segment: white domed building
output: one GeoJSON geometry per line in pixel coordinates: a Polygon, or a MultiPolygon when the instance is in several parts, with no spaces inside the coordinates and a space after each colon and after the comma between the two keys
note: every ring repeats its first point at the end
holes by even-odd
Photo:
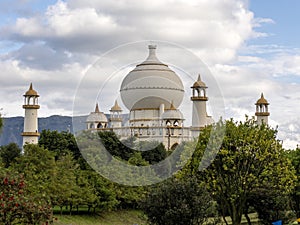
{"type": "Polygon", "coordinates": [[[190,140],[195,137],[197,137],[202,129],[213,122],[211,117],[207,115],[206,108],[206,103],[209,99],[206,95],[206,86],[199,76],[197,80],[192,87],[192,95],[191,99],[193,107],[193,117],[192,126],[184,127],[184,116],[178,108],[181,104],[184,96],[185,91],[181,80],[178,75],[156,57],[156,46],[149,44],[149,56],[145,61],[137,65],[132,71],[127,74],[122,83],[120,89],[121,98],[124,104],[129,111],[129,121],[122,126],[121,108],[116,101],[110,112],[110,119],[108,120],[103,113],[100,112],[97,105],[95,112],[90,114],[86,122],[88,130],[113,131],[122,138],[127,138],[134,135],[139,140],[156,140],[161,142],[165,145],[167,149],[172,149],[183,141],[190,140]]]}

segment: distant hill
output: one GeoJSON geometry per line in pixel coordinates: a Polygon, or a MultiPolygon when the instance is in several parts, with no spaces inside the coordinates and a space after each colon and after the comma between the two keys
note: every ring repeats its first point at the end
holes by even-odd
{"type": "MultiPolygon", "coordinates": [[[[10,118],[3,118],[3,126],[2,130],[0,134],[0,145],[6,145],[12,142],[17,143],[20,147],[22,144],[22,138],[21,134],[23,131],[24,122],[24,118],[22,117],[12,117],[10,118]]],[[[72,132],[73,128],[72,123],[72,117],[66,116],[62,116],[54,115],[52,116],[38,119],[39,131],[40,132],[45,129],[61,131],[68,131],[72,132]]],[[[82,121],[80,125],[80,127],[82,123],[82,130],[85,129],[85,125],[84,121],[86,120],[86,116],[81,116],[73,118],[80,121],[82,121]]]]}
{"type": "MultiPolygon", "coordinates": [[[[24,117],[11,117],[9,118],[3,118],[3,127],[0,134],[0,146],[8,144],[12,142],[17,143],[21,148],[22,144],[22,138],[21,134],[23,131],[24,121],[24,117]]],[[[61,131],[68,131],[73,132],[73,122],[72,117],[68,116],[53,115],[53,116],[38,119],[38,127],[40,132],[45,129],[61,131]]],[[[87,127],[85,123],[87,116],[78,116],[73,118],[76,123],[76,129],[83,130],[87,127]]],[[[128,119],[128,114],[123,114],[122,116],[125,123],[128,119]]],[[[106,115],[109,120],[110,115],[106,115]]]]}

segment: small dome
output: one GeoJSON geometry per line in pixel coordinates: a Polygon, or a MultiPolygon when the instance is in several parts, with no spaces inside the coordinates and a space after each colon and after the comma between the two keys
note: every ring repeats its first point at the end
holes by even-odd
{"type": "Polygon", "coordinates": [[[206,84],[201,80],[200,74],[199,73],[197,81],[193,84],[192,88],[200,88],[198,87],[203,88],[207,88],[206,84]]]}
{"type": "Polygon", "coordinates": [[[109,110],[112,111],[122,111],[121,107],[118,105],[117,101],[116,99],[114,106],[109,110]]]}
{"type": "Polygon", "coordinates": [[[95,112],[91,112],[88,117],[87,116],[86,122],[100,122],[107,123],[108,121],[108,119],[107,118],[103,112],[100,112],[100,111],[97,103],[96,105],[95,112]]]}
{"type": "Polygon", "coordinates": [[[268,101],[265,99],[263,93],[261,93],[261,98],[257,100],[256,105],[269,105],[268,101]]]}
{"type": "Polygon", "coordinates": [[[38,93],[33,89],[32,83],[31,82],[29,89],[24,95],[25,96],[34,96],[39,97],[38,93]]]}
{"type": "Polygon", "coordinates": [[[183,120],[183,114],[179,111],[181,110],[176,109],[173,104],[172,102],[170,109],[165,111],[162,115],[162,119],[166,120],[169,119],[179,120],[183,120]]]}

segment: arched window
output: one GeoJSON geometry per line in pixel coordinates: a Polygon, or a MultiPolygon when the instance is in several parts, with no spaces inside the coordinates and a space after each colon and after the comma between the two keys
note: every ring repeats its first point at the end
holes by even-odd
{"type": "Polygon", "coordinates": [[[176,120],[175,119],[174,124],[175,127],[179,126],[179,124],[178,120],[176,120]]]}
{"type": "Polygon", "coordinates": [[[166,122],[166,126],[171,126],[171,124],[170,120],[167,120],[166,122]]]}

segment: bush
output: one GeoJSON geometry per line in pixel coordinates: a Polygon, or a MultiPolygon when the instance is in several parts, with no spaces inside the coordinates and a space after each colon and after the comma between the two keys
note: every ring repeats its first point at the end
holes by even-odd
{"type": "Polygon", "coordinates": [[[150,224],[165,225],[165,224],[172,225],[186,225],[203,224],[210,217],[216,214],[216,206],[208,192],[204,187],[205,186],[199,184],[196,178],[190,178],[183,180],[173,179],[166,181],[153,189],[140,205],[145,214],[148,216],[148,220],[150,224]]]}

